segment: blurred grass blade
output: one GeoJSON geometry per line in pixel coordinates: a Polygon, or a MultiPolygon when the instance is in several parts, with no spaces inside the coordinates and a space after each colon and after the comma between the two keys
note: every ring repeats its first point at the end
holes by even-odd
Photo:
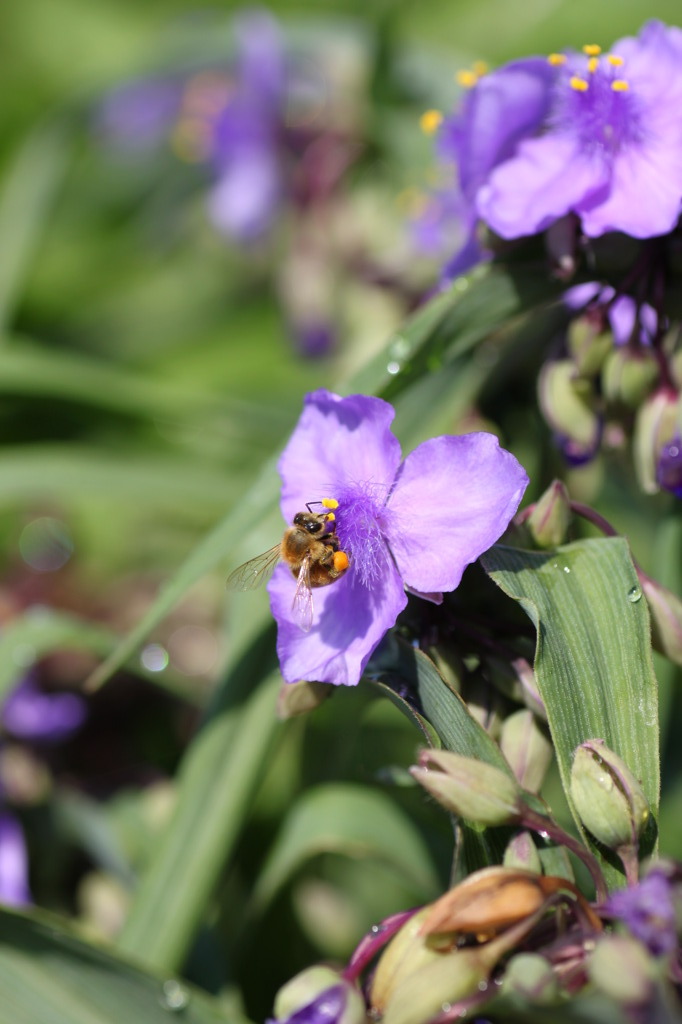
{"type": "Polygon", "coordinates": [[[207,902],[239,836],[264,770],[279,724],[275,716],[276,699],[281,679],[278,672],[271,672],[274,655],[274,638],[270,629],[255,640],[229,674],[208,717],[188,749],[180,769],[177,806],[156,854],[141,882],[119,942],[122,949],[159,969],[174,970],[181,966],[205,913],[207,902]]]}
{"type": "MultiPolygon", "coordinates": [[[[519,550],[498,545],[481,557],[485,569],[506,594],[518,600],[537,628],[535,669],[539,691],[544,702],[566,797],[577,823],[581,827],[571,803],[569,784],[573,750],[586,739],[600,738],[621,756],[642,784],[653,814],[657,818],[659,781],[657,686],[652,663],[648,611],[624,537],[586,540],[566,545],[550,553],[519,550]]],[[[622,875],[602,859],[603,870],[612,884],[622,880],[622,875]]],[[[646,852],[652,852],[654,821],[646,852]]]]}
{"type": "Polygon", "coordinates": [[[84,941],[62,927],[57,918],[41,912],[33,912],[30,916],[7,910],[0,910],[0,989],[2,993],[1,1019],[8,1024],[119,1024],[123,1021],[165,1024],[178,1015],[185,1024],[249,1024],[243,1016],[233,1011],[228,1014],[208,995],[183,981],[147,973],[129,962],[84,941]]]}
{"type": "Polygon", "coordinates": [[[62,182],[68,163],[70,140],[64,124],[48,123],[37,128],[29,134],[11,160],[0,185],[0,340],[12,321],[15,307],[21,293],[23,282],[58,189],[62,182]]]}
{"type": "Polygon", "coordinates": [[[404,881],[415,888],[419,899],[428,900],[438,892],[438,878],[429,853],[418,829],[404,813],[382,792],[351,784],[327,784],[309,790],[300,797],[289,813],[256,885],[253,898],[257,911],[262,912],[278,891],[308,859],[322,853],[335,853],[357,858],[374,858],[400,874],[404,881]]]}
{"type": "MultiPolygon", "coordinates": [[[[44,606],[36,606],[27,610],[24,614],[8,622],[0,633],[0,700],[23,679],[29,668],[42,658],[55,651],[66,650],[80,650],[103,656],[112,648],[116,635],[112,630],[74,615],[54,611],[44,606]]],[[[153,672],[146,670],[140,661],[136,660],[132,664],[126,663],[129,670],[162,688],[192,703],[197,703],[200,699],[196,686],[190,681],[165,669],[161,672],[153,672]]]]}

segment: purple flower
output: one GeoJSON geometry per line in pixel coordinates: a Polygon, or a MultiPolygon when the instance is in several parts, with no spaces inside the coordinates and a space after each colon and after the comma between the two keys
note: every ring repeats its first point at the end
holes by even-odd
{"type": "Polygon", "coordinates": [[[563,300],[568,307],[580,312],[586,307],[601,311],[608,321],[616,345],[624,345],[636,341],[645,346],[650,346],[658,330],[658,317],[654,308],[647,303],[639,303],[629,295],[625,294],[616,295],[615,290],[610,286],[592,282],[572,287],[564,293],[563,300]]]}
{"type": "Polygon", "coordinates": [[[678,433],[674,438],[663,446],[658,458],[656,470],[656,477],[659,485],[679,498],[682,498],[682,439],[678,433]]]}
{"type": "Polygon", "coordinates": [[[15,817],[6,811],[0,811],[0,902],[15,906],[21,906],[31,902],[31,897],[28,884],[28,857],[22,829],[15,817]]]}
{"type": "Polygon", "coordinates": [[[485,256],[476,237],[477,220],[476,195],[494,168],[513,154],[520,140],[534,133],[547,114],[552,70],[544,59],[535,57],[513,62],[489,74],[482,76],[465,96],[460,111],[442,122],[438,135],[438,152],[442,161],[456,168],[457,184],[448,202],[438,193],[425,213],[423,231],[429,228],[431,233],[445,221],[459,218],[464,243],[444,270],[447,279],[467,270],[485,256]]]}
{"type": "Polygon", "coordinates": [[[645,945],[652,954],[659,956],[671,953],[677,947],[676,918],[671,883],[662,871],[653,869],[643,880],[633,887],[615,891],[609,898],[606,905],[607,910],[622,921],[632,935],[645,945]]]}
{"type": "Polygon", "coordinates": [[[0,719],[5,730],[18,738],[29,741],[59,742],[67,738],[83,723],[86,715],[86,708],[83,699],[75,693],[46,693],[40,690],[33,679],[29,676],[18,685],[8,696],[3,703],[0,712],[0,719]]]}
{"type": "Polygon", "coordinates": [[[347,685],[357,684],[370,656],[406,604],[405,587],[435,601],[459,584],[464,569],[500,537],[516,510],[528,481],[524,470],[510,453],[500,448],[495,436],[485,433],[439,437],[421,444],[402,462],[399,442],[389,429],[395,410],[379,398],[356,395],[343,398],[322,389],[306,396],[303,413],[278,465],[283,484],[281,508],[287,523],[309,503],[329,499],[337,501],[334,526],[342,549],[349,555],[350,567],[335,583],[314,591],[314,616],[311,632],[303,632],[296,622],[291,606],[297,585],[287,565],[278,566],[269,585],[271,606],[278,625],[278,656],[285,681],[304,679],[347,685]]]}
{"type": "Polygon", "coordinates": [[[644,26],[638,38],[627,37],[615,44],[612,54],[599,56],[599,47],[586,47],[584,53],[550,57],[554,80],[549,111],[535,138],[522,140],[513,156],[495,168],[477,195],[477,211],[491,228],[506,239],[540,232],[570,211],[580,216],[584,233],[593,238],[609,231],[620,231],[641,239],[670,232],[679,218],[682,192],[682,120],[679,115],[682,102],[682,30],[653,21],[644,26]]]}
{"type": "Polygon", "coordinates": [[[170,77],[138,81],[124,84],[107,95],[97,112],[97,130],[109,141],[131,152],[149,151],[164,141],[181,108],[183,86],[178,79],[170,77]]]}
{"type": "MultiPolygon", "coordinates": [[[[326,989],[310,1002],[287,1017],[284,1024],[337,1024],[341,1021],[346,1007],[347,997],[345,985],[340,984],[326,989]]],[[[278,1021],[271,1020],[267,1024],[278,1024],[278,1021]]]]}
{"type": "Polygon", "coordinates": [[[286,77],[283,43],[276,21],[266,10],[254,10],[241,14],[235,25],[239,53],[235,87],[212,130],[211,157],[218,178],[209,196],[209,209],[212,220],[219,229],[240,240],[252,240],[265,232],[270,226],[283,192],[283,173],[279,143],[284,112],[286,77]]]}

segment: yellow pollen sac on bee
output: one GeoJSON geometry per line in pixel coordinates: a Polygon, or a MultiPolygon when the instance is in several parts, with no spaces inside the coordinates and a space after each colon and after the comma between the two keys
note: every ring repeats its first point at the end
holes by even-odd
{"type": "Polygon", "coordinates": [[[583,53],[590,57],[597,56],[602,53],[602,48],[596,44],[587,44],[582,47],[583,53]]]}
{"type": "Polygon", "coordinates": [[[336,517],[334,513],[333,512],[329,512],[324,517],[327,522],[334,522],[336,517]]]}
{"type": "Polygon", "coordinates": [[[339,503],[336,499],[326,498],[321,501],[322,506],[328,509],[335,509],[339,507],[339,503]]]}
{"type": "Polygon", "coordinates": [[[623,92],[629,90],[629,84],[626,80],[622,79],[614,79],[611,84],[611,90],[618,92],[623,92]]]}
{"type": "Polygon", "coordinates": [[[560,66],[566,63],[566,55],[559,53],[550,53],[547,58],[548,63],[553,66],[560,66]]]}
{"type": "Polygon", "coordinates": [[[586,92],[589,87],[589,83],[585,80],[577,76],[573,76],[570,80],[570,87],[576,91],[582,92],[586,92]]]}
{"type": "Polygon", "coordinates": [[[431,109],[424,112],[420,118],[420,126],[423,133],[427,135],[435,134],[443,120],[443,116],[441,112],[435,109],[431,109]]]}
{"type": "Polygon", "coordinates": [[[588,61],[587,67],[589,73],[595,73],[599,66],[599,59],[596,57],[591,57],[588,61]]]}
{"type": "Polygon", "coordinates": [[[333,562],[334,568],[338,573],[348,568],[350,563],[347,554],[342,551],[335,551],[333,557],[333,562]]]}
{"type": "Polygon", "coordinates": [[[623,58],[617,55],[608,55],[606,58],[607,62],[614,67],[618,67],[622,66],[624,62],[623,58]]]}
{"type": "Polygon", "coordinates": [[[471,88],[476,85],[479,75],[473,70],[462,69],[456,72],[455,78],[458,84],[464,88],[471,88]]]}

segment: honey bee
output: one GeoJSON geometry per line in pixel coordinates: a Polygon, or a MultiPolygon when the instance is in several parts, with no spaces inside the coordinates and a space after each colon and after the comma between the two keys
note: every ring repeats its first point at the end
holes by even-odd
{"type": "Polygon", "coordinates": [[[311,510],[311,505],[322,504],[328,507],[336,503],[328,502],[313,502],[305,504],[307,510],[296,513],[291,526],[286,530],[280,543],[241,565],[231,573],[227,580],[227,588],[243,591],[254,589],[269,579],[277,563],[281,560],[289,566],[297,582],[291,609],[297,624],[305,633],[311,629],[313,620],[313,598],[312,589],[329,585],[341,578],[350,566],[348,555],[340,549],[340,543],[333,526],[334,516],[332,512],[316,513],[311,510]]]}

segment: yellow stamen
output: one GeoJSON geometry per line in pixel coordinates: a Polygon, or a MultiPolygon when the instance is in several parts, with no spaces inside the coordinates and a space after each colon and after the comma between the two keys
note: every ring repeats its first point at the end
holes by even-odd
{"type": "Polygon", "coordinates": [[[594,73],[598,69],[599,63],[599,59],[596,57],[591,57],[588,61],[588,65],[587,65],[589,73],[594,73]]]}
{"type": "Polygon", "coordinates": [[[471,88],[477,84],[478,76],[475,71],[462,69],[456,73],[455,78],[458,84],[464,88],[471,88]]]}
{"type": "Polygon", "coordinates": [[[629,90],[629,84],[626,80],[622,79],[614,79],[611,84],[611,90],[618,92],[623,92],[629,90]]]}
{"type": "Polygon", "coordinates": [[[330,509],[334,509],[338,508],[339,504],[336,499],[324,498],[326,499],[322,499],[321,503],[325,508],[330,509]]]}
{"type": "Polygon", "coordinates": [[[567,59],[564,54],[556,53],[550,53],[547,58],[549,64],[555,66],[559,66],[565,64],[567,59]]]}
{"type": "Polygon", "coordinates": [[[480,60],[473,62],[473,71],[476,76],[480,77],[486,74],[489,68],[488,64],[485,61],[480,60]]]}
{"type": "Polygon", "coordinates": [[[589,87],[589,83],[583,79],[582,79],[577,76],[572,76],[569,83],[571,88],[577,91],[583,92],[587,91],[589,87]]]}
{"type": "Polygon", "coordinates": [[[336,518],[334,512],[330,512],[325,514],[325,520],[329,522],[334,522],[336,518]]]}
{"type": "Polygon", "coordinates": [[[623,65],[624,59],[617,55],[608,55],[606,59],[608,63],[615,67],[619,67],[623,65]]]}
{"type": "Polygon", "coordinates": [[[435,133],[438,129],[443,120],[443,116],[441,112],[435,109],[431,109],[424,112],[420,118],[420,126],[424,134],[430,135],[435,133]]]}
{"type": "Polygon", "coordinates": [[[209,130],[206,123],[196,118],[181,117],[174,127],[170,137],[170,147],[174,154],[181,160],[188,163],[197,163],[207,158],[209,147],[209,130]]]}
{"type": "Polygon", "coordinates": [[[333,557],[333,561],[334,569],[338,572],[343,571],[349,567],[349,559],[347,554],[342,551],[335,551],[333,557]]]}
{"type": "Polygon", "coordinates": [[[602,50],[600,46],[596,44],[587,44],[582,47],[583,52],[588,56],[597,56],[601,54],[602,50]]]}

